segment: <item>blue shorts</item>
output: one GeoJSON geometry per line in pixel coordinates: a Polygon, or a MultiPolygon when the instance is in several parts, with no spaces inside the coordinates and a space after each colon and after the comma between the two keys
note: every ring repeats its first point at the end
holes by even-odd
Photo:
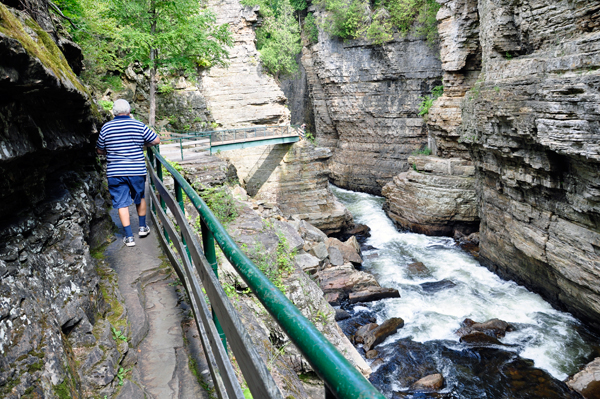
{"type": "Polygon", "coordinates": [[[108,186],[111,197],[112,198],[113,208],[118,209],[127,207],[133,203],[137,205],[140,204],[141,200],[145,195],[145,187],[146,175],[142,176],[130,176],[108,177],[108,186]]]}

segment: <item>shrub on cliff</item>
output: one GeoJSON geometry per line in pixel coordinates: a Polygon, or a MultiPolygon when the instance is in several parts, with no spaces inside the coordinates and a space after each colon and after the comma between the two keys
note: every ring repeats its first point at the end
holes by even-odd
{"type": "Polygon", "coordinates": [[[436,15],[440,5],[434,0],[376,0],[371,11],[371,3],[361,0],[318,0],[314,3],[327,12],[319,23],[321,27],[333,35],[345,39],[352,39],[362,37],[378,45],[382,44],[393,39],[394,30],[403,36],[412,30],[417,35],[425,38],[432,43],[437,39],[437,24],[436,15]]]}
{"type": "Polygon", "coordinates": [[[300,29],[293,10],[298,7],[306,7],[306,2],[299,0],[293,0],[293,4],[288,0],[269,1],[261,0],[243,0],[242,4],[250,6],[259,5],[261,15],[264,19],[262,26],[256,29],[257,43],[257,49],[260,54],[260,58],[263,65],[271,74],[277,77],[281,75],[294,75],[298,70],[298,65],[296,61],[296,56],[302,51],[302,45],[300,39],[300,29]]]}

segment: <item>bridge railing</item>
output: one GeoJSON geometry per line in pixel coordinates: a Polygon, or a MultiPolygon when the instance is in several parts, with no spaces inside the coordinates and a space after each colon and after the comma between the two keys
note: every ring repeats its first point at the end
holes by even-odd
{"type": "Polygon", "coordinates": [[[270,138],[292,136],[297,136],[301,134],[300,127],[295,125],[274,125],[270,126],[258,126],[230,129],[224,129],[211,131],[193,132],[189,131],[183,132],[162,132],[166,136],[161,138],[163,147],[175,145],[179,147],[181,156],[181,160],[184,160],[183,146],[194,145],[201,142],[207,145],[207,150],[212,154],[211,147],[215,146],[222,145],[228,142],[241,142],[265,139],[270,138]]]}
{"type": "Polygon", "coordinates": [[[232,350],[253,398],[258,399],[283,398],[218,280],[215,240],[238,273],[325,383],[325,398],[351,399],[384,398],[365,378],[316,328],[254,264],[238,247],[204,202],[187,182],[160,154],[155,147],[147,151],[152,188],[150,195],[153,222],[162,229],[161,239],[163,246],[178,276],[187,290],[211,373],[219,398],[244,399],[244,394],[237,380],[226,350],[228,343],[232,350]],[[183,199],[185,193],[200,215],[202,247],[186,219],[183,199]],[[163,168],[172,176],[174,183],[174,196],[163,183],[163,168]],[[212,309],[208,307],[203,294],[204,288],[212,309]],[[177,223],[178,229],[172,223],[173,217],[177,223]],[[172,215],[167,217],[167,208],[172,215]]]}

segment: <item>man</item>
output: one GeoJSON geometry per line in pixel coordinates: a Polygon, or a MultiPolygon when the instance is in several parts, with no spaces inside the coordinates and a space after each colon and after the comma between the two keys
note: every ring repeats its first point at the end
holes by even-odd
{"type": "Polygon", "coordinates": [[[97,154],[107,155],[107,172],[108,186],[114,208],[118,210],[119,217],[125,231],[123,241],[125,245],[130,247],[135,246],[135,242],[130,224],[130,220],[128,207],[132,202],[136,204],[137,213],[139,217],[139,237],[145,237],[151,232],[146,223],[146,207],[145,196],[146,166],[143,151],[143,146],[153,146],[160,143],[160,138],[144,124],[132,118],[130,114],[131,109],[127,100],[119,99],[114,102],[113,108],[114,120],[107,122],[102,128],[96,146],[97,154]]]}

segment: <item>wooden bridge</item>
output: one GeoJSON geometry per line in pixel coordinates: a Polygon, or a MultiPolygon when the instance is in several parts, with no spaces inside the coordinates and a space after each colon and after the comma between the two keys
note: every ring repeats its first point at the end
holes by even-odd
{"type": "Polygon", "coordinates": [[[244,128],[219,130],[202,132],[161,132],[161,140],[160,151],[162,155],[171,160],[189,160],[195,158],[197,153],[206,151],[210,154],[230,150],[247,148],[257,146],[291,143],[299,141],[302,136],[301,127],[290,125],[283,126],[256,126],[244,128]]]}

